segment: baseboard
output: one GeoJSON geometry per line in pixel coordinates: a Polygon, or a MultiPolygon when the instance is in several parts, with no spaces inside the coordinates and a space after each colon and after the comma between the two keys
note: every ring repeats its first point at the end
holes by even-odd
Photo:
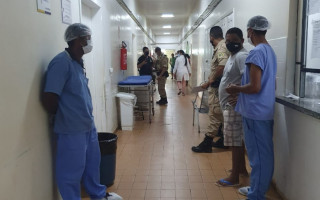
{"type": "Polygon", "coordinates": [[[280,196],[283,200],[289,200],[289,199],[285,197],[285,195],[281,192],[277,186],[276,182],[274,181],[276,180],[272,180],[271,183],[272,186],[275,190],[280,196]]]}

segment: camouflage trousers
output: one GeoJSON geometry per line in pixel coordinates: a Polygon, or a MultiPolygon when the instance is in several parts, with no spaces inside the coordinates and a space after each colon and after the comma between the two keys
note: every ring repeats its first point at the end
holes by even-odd
{"type": "Polygon", "coordinates": [[[219,100],[219,97],[218,88],[214,88],[210,87],[208,90],[208,102],[209,110],[208,114],[209,118],[209,122],[206,135],[210,137],[217,137],[219,132],[219,128],[222,123],[223,125],[223,116],[219,100]]]}
{"type": "Polygon", "coordinates": [[[166,82],[167,78],[165,77],[160,77],[160,79],[158,79],[158,91],[161,98],[167,98],[165,87],[166,82]]]}

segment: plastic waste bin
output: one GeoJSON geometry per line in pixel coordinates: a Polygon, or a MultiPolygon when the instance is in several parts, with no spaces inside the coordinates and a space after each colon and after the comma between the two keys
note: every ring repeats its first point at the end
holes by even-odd
{"type": "Polygon", "coordinates": [[[137,98],[134,94],[121,92],[116,95],[120,100],[120,108],[121,124],[122,130],[132,130],[133,128],[133,109],[136,103],[137,98]]]}
{"type": "Polygon", "coordinates": [[[101,155],[100,172],[100,183],[107,186],[108,187],[114,184],[115,177],[116,171],[116,160],[117,140],[118,138],[116,134],[99,132],[98,135],[99,144],[100,148],[101,155]]]}

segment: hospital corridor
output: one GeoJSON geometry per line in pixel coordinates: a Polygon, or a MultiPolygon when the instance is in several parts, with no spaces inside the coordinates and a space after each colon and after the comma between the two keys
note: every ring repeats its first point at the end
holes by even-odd
{"type": "MultiPolygon", "coordinates": [[[[140,119],[136,121],[133,131],[117,131],[119,137],[117,159],[117,173],[114,185],[109,190],[117,193],[125,199],[144,200],[157,200],[161,199],[166,200],[180,199],[181,200],[194,199],[223,200],[228,199],[233,200],[245,198],[237,192],[238,187],[233,188],[229,187],[224,188],[218,187],[214,184],[217,180],[226,176],[231,167],[231,152],[227,150],[215,148],[213,154],[196,154],[191,151],[190,147],[200,142],[203,138],[199,134],[196,126],[192,127],[192,112],[191,101],[194,100],[194,95],[189,91],[185,97],[177,96],[175,82],[170,80],[167,85],[168,96],[171,103],[165,107],[157,107],[154,113],[159,113],[153,119],[151,125],[140,119]]],[[[271,188],[267,195],[267,199],[281,200],[281,198],[274,188],[271,188]]],[[[207,121],[207,117],[201,113],[201,127],[205,127],[207,121]]],[[[249,183],[249,177],[241,177],[241,184],[245,185],[249,183]]]]}
{"type": "Polygon", "coordinates": [[[320,83],[320,0],[115,0],[11,0],[0,2],[0,42],[3,46],[0,51],[0,200],[274,200],[320,200],[319,182],[320,178],[320,83]]]}

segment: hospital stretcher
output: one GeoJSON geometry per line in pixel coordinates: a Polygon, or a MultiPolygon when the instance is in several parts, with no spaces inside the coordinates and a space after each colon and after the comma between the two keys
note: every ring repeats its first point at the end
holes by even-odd
{"type": "Polygon", "coordinates": [[[132,93],[136,94],[137,98],[137,102],[136,104],[138,107],[139,112],[148,112],[149,116],[149,123],[151,123],[151,119],[154,114],[154,91],[153,87],[152,78],[151,76],[128,76],[126,79],[118,83],[119,91],[123,92],[132,93]]]}

